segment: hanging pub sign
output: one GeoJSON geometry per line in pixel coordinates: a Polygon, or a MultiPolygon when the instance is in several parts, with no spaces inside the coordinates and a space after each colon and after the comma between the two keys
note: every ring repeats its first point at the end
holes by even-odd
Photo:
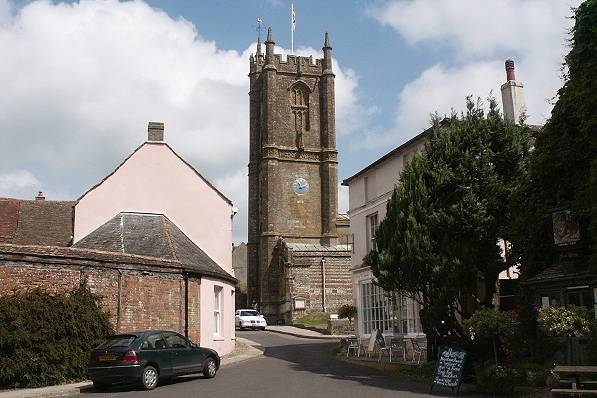
{"type": "Polygon", "coordinates": [[[450,347],[440,347],[435,367],[430,393],[432,393],[434,386],[440,386],[450,388],[454,391],[456,396],[458,395],[461,383],[466,356],[466,352],[460,348],[450,347]]]}

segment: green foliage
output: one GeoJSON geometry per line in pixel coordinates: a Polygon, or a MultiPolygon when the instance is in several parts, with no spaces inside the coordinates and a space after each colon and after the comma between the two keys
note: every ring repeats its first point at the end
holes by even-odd
{"type": "Polygon", "coordinates": [[[352,319],[356,317],[357,313],[357,307],[351,304],[344,304],[338,308],[337,312],[340,319],[348,318],[351,323],[352,319]]]}
{"type": "Polygon", "coordinates": [[[532,277],[557,260],[557,253],[553,243],[551,216],[553,209],[562,206],[569,206],[578,218],[584,243],[582,247],[583,262],[588,263],[592,254],[592,267],[597,273],[597,173],[597,85],[597,0],[586,0],[575,11],[575,21],[571,39],[571,50],[565,59],[563,87],[558,91],[558,99],[553,109],[551,117],[538,135],[530,161],[528,178],[517,194],[516,222],[512,239],[513,247],[512,253],[520,263],[523,278],[532,277]]]}
{"type": "Polygon", "coordinates": [[[509,314],[505,312],[500,312],[493,309],[480,309],[475,312],[472,317],[465,321],[465,330],[472,339],[481,338],[489,338],[506,336],[512,332],[512,320],[509,314]]]}
{"type": "Polygon", "coordinates": [[[538,318],[538,322],[541,329],[552,336],[568,336],[570,337],[582,335],[591,335],[591,330],[590,313],[586,307],[572,306],[564,306],[562,307],[551,307],[541,310],[538,318]]]}
{"type": "Polygon", "coordinates": [[[312,311],[306,313],[302,316],[296,319],[295,324],[302,325],[306,327],[310,327],[319,329],[323,329],[327,330],[328,325],[329,313],[325,312],[312,311]]]}
{"type": "Polygon", "coordinates": [[[485,344],[489,341],[492,346],[494,354],[494,359],[496,366],[498,363],[498,342],[502,341],[513,334],[513,326],[511,316],[507,313],[503,312],[499,312],[493,309],[479,309],[472,316],[464,322],[464,328],[467,334],[478,344],[485,344]]]}
{"type": "Polygon", "coordinates": [[[513,382],[517,375],[513,369],[503,366],[492,364],[485,368],[477,374],[477,388],[479,392],[489,395],[498,396],[512,396],[514,389],[514,382],[513,382]]]}
{"type": "Polygon", "coordinates": [[[489,111],[486,115],[482,105],[467,98],[467,113],[460,116],[454,114],[448,119],[434,118],[430,135],[423,151],[414,157],[404,170],[387,206],[386,218],[381,222],[376,235],[378,250],[365,257],[364,262],[371,267],[380,285],[387,291],[400,290],[420,301],[422,305],[421,317],[425,331],[430,332],[432,326],[439,318],[447,316],[456,325],[456,311],[466,318],[474,312],[479,302],[484,306],[490,306],[498,273],[509,266],[500,254],[498,238],[507,238],[511,213],[509,206],[512,194],[526,171],[531,138],[528,127],[519,127],[503,119],[493,98],[489,100],[489,111]]]}
{"type": "Polygon", "coordinates": [[[50,385],[85,379],[87,362],[89,353],[103,338],[112,332],[107,313],[101,309],[98,297],[92,294],[83,284],[71,292],[51,295],[39,290],[18,293],[0,297],[0,388],[31,387],[50,385]]]}

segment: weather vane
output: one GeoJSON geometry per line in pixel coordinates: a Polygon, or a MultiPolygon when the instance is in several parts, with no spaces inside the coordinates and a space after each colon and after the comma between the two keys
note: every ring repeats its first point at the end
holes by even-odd
{"type": "Polygon", "coordinates": [[[261,41],[261,37],[262,25],[263,22],[261,18],[257,18],[257,22],[256,29],[258,33],[258,40],[261,41]]]}

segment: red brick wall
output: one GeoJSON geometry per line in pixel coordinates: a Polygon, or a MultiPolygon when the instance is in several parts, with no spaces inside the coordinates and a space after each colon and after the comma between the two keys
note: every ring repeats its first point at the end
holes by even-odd
{"type": "MultiPolygon", "coordinates": [[[[14,290],[25,290],[39,287],[53,293],[71,289],[85,279],[91,291],[101,296],[103,306],[110,314],[110,319],[116,331],[121,332],[148,329],[160,329],[175,330],[184,335],[185,329],[185,280],[178,270],[172,273],[143,271],[107,268],[98,263],[96,267],[90,266],[88,261],[83,265],[78,265],[75,260],[69,259],[73,264],[52,265],[30,261],[11,261],[0,257],[0,295],[10,294],[14,290]]],[[[198,342],[200,335],[200,311],[199,278],[190,277],[188,284],[188,330],[190,339],[198,342]]]]}

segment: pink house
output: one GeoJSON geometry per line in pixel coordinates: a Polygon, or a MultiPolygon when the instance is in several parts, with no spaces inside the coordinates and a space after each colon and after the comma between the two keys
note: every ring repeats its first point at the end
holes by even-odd
{"type": "Polygon", "coordinates": [[[167,222],[173,224],[170,228],[180,230],[206,257],[211,271],[203,274],[199,280],[199,288],[190,299],[200,307],[193,310],[199,313],[199,344],[215,349],[221,356],[229,353],[234,347],[235,334],[234,327],[234,284],[232,274],[232,218],[234,214],[232,202],[227,198],[189,164],[182,159],[164,140],[164,124],[150,122],[148,130],[148,140],[140,146],[110,174],[79,198],[74,210],[74,247],[84,247],[86,237],[96,231],[118,216],[121,224],[122,242],[122,253],[151,256],[151,250],[138,246],[131,249],[125,244],[125,221],[131,218],[127,213],[164,216],[167,222]]]}

